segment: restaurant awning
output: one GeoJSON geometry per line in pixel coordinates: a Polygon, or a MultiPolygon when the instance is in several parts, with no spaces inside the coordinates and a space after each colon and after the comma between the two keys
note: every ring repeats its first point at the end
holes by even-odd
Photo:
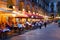
{"type": "Polygon", "coordinates": [[[27,15],[30,19],[32,15],[32,13],[25,12],[26,16],[27,15]]]}
{"type": "Polygon", "coordinates": [[[43,16],[41,16],[31,13],[25,12],[26,16],[27,14],[29,18],[38,19],[43,19],[43,16]]]}
{"type": "Polygon", "coordinates": [[[18,12],[14,14],[16,14],[16,17],[21,18],[28,18],[28,15],[27,15],[21,11],[18,12]]]}
{"type": "Polygon", "coordinates": [[[20,13],[16,13],[18,12],[14,13],[8,12],[0,11],[0,15],[6,16],[13,17],[25,18],[31,18],[42,19],[45,17],[38,15],[32,13],[24,12],[21,11],[20,13]]]}
{"type": "Polygon", "coordinates": [[[29,17],[25,14],[21,13],[22,14],[17,14],[16,17],[21,18],[27,18],[29,17]]]}

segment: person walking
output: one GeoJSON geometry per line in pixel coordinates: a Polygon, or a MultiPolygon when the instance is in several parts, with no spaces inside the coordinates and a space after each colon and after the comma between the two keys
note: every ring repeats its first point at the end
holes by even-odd
{"type": "Polygon", "coordinates": [[[44,23],[45,29],[47,25],[47,24],[45,21],[44,23]]]}
{"type": "Polygon", "coordinates": [[[42,26],[42,21],[40,21],[39,23],[39,27],[41,30],[42,26]]]}

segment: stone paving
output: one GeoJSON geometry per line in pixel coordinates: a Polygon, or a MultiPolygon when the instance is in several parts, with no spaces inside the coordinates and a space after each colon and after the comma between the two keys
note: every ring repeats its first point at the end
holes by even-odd
{"type": "Polygon", "coordinates": [[[16,36],[9,39],[10,40],[60,40],[60,29],[57,24],[53,23],[49,25],[45,28],[46,27],[42,27],[42,29],[40,29],[32,30],[21,35],[16,36]]]}

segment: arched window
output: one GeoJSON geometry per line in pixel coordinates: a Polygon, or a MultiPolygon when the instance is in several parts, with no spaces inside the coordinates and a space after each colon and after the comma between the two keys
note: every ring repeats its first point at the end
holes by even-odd
{"type": "Polygon", "coordinates": [[[9,8],[13,8],[13,4],[12,0],[7,0],[7,7],[9,8]]]}
{"type": "Polygon", "coordinates": [[[10,5],[7,7],[13,9],[13,7],[14,6],[10,5]]]}

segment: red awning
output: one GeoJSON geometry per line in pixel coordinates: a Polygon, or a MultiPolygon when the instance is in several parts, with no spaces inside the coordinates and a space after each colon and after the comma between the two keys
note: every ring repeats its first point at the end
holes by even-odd
{"type": "Polygon", "coordinates": [[[25,11],[22,13],[28,16],[28,18],[32,18],[33,15],[33,18],[39,19],[43,19],[43,16],[41,16],[31,13],[32,12],[29,13],[25,11]]]}
{"type": "Polygon", "coordinates": [[[22,12],[22,13],[16,15],[16,17],[27,18],[28,18],[28,14],[27,16],[26,14],[22,12]]]}
{"type": "Polygon", "coordinates": [[[44,19],[44,17],[43,16],[39,16],[40,19],[44,19]]]}
{"type": "Polygon", "coordinates": [[[25,14],[29,16],[27,17],[31,17],[32,15],[32,13],[30,13],[26,12],[25,14]]]}
{"type": "Polygon", "coordinates": [[[38,19],[44,19],[44,17],[43,16],[35,15],[35,18],[38,19]]]}

